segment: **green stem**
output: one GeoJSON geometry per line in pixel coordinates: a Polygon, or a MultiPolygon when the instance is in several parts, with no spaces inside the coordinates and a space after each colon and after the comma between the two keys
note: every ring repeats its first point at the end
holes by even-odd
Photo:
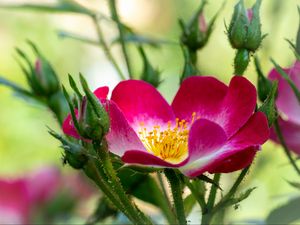
{"type": "Polygon", "coordinates": [[[225,204],[226,204],[228,199],[232,198],[235,194],[238,188],[247,174],[249,170],[250,166],[244,168],[240,174],[237,179],[228,192],[214,208],[213,207],[212,214],[213,214],[217,212],[222,209],[225,204]]]}
{"type": "Polygon", "coordinates": [[[183,190],[181,182],[177,175],[173,169],[165,169],[165,174],[170,184],[174,202],[174,205],[176,212],[178,223],[181,225],[186,225],[187,223],[185,215],[184,206],[182,196],[182,190],[183,190]]]}
{"type": "Polygon", "coordinates": [[[200,192],[196,188],[190,181],[188,178],[186,178],[184,179],[185,183],[190,190],[191,192],[194,196],[196,200],[200,206],[203,212],[206,208],[206,204],[205,201],[204,194],[200,192]]]}
{"type": "Polygon", "coordinates": [[[290,162],[294,168],[298,175],[300,175],[300,170],[297,165],[293,158],[289,149],[285,141],[283,136],[279,125],[278,121],[277,119],[274,123],[274,127],[279,140],[284,150],[284,151],[288,158],[290,162]]]}
{"type": "Polygon", "coordinates": [[[105,177],[106,177],[105,174],[101,174],[101,170],[99,166],[97,166],[97,162],[93,159],[90,159],[83,169],[86,175],[96,183],[97,185],[109,199],[117,208],[123,212],[130,218],[130,215],[127,214],[124,205],[121,203],[119,198],[115,194],[107,183],[105,177]]]}
{"type": "Polygon", "coordinates": [[[91,17],[93,21],[94,25],[95,26],[99,41],[100,44],[103,49],[105,54],[109,61],[110,61],[117,71],[119,75],[122,80],[126,80],[126,78],[125,76],[118,65],[111,52],[104,38],[104,36],[101,28],[98,22],[97,17],[96,15],[95,15],[91,17]]]}
{"type": "Polygon", "coordinates": [[[105,172],[108,179],[111,183],[113,189],[115,193],[117,193],[120,199],[120,200],[125,207],[127,212],[130,216],[130,218],[133,218],[132,222],[136,224],[152,224],[152,223],[149,218],[144,215],[134,204],[129,198],[125,192],[124,188],[122,186],[114,168],[111,162],[108,150],[107,149],[107,144],[103,139],[102,143],[94,143],[94,148],[97,152],[100,158],[105,172]]]}
{"type": "Polygon", "coordinates": [[[165,186],[163,182],[163,180],[161,175],[158,171],[157,174],[157,175],[159,182],[164,198],[165,199],[161,199],[161,206],[164,214],[165,214],[167,221],[168,219],[169,224],[176,224],[176,220],[175,215],[172,209],[171,204],[169,200],[165,186]]]}
{"type": "Polygon", "coordinates": [[[128,71],[129,77],[132,78],[132,72],[128,54],[125,42],[125,37],[123,25],[121,24],[119,16],[117,11],[116,4],[116,0],[109,0],[110,9],[112,17],[115,21],[117,24],[117,25],[119,32],[121,46],[124,57],[128,71]]]}
{"type": "MultiPolygon", "coordinates": [[[[212,210],[214,206],[217,192],[217,185],[213,184],[212,184],[206,207],[206,210],[202,212],[202,220],[201,224],[203,225],[210,224],[213,216],[212,210]]],[[[220,179],[221,175],[220,173],[214,175],[214,183],[219,184],[220,179]]]]}

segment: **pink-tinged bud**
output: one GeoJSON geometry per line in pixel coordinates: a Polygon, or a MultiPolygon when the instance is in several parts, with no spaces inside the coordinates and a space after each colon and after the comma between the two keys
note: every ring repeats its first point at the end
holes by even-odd
{"type": "Polygon", "coordinates": [[[59,88],[59,82],[56,74],[54,70],[48,61],[44,58],[38,58],[35,62],[35,66],[33,75],[32,76],[32,84],[31,84],[34,91],[38,94],[44,96],[48,96],[53,94],[57,92],[59,88]]]}
{"type": "Polygon", "coordinates": [[[199,30],[204,33],[206,32],[208,28],[207,25],[205,18],[203,13],[201,13],[198,18],[199,30]]]}
{"type": "Polygon", "coordinates": [[[253,11],[250,7],[250,9],[247,9],[247,15],[249,22],[251,22],[253,18],[253,11]]]}

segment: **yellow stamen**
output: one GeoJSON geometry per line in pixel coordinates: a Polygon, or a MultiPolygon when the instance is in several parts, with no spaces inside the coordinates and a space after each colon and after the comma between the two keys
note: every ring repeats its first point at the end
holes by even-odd
{"type": "MultiPolygon", "coordinates": [[[[180,121],[177,117],[176,121],[176,125],[172,126],[171,122],[168,122],[167,128],[163,130],[157,125],[153,126],[153,129],[148,131],[144,124],[145,123],[140,123],[141,127],[138,133],[140,138],[147,150],[147,151],[152,153],[156,156],[168,162],[173,163],[178,163],[182,161],[187,157],[188,153],[188,145],[189,123],[184,120],[180,121]]],[[[192,113],[192,118],[190,123],[193,123],[199,117],[196,117],[196,113],[192,113]]]]}

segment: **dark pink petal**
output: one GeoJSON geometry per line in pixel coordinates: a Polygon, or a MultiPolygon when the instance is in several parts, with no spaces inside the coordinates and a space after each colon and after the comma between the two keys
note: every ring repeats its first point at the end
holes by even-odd
{"type": "Polygon", "coordinates": [[[228,89],[226,85],[216,79],[212,77],[195,76],[185,79],[181,85],[172,103],[172,107],[176,115],[176,117],[190,121],[192,117],[192,113],[196,112],[199,117],[215,121],[220,112],[221,105],[226,94],[228,89]]]}
{"type": "Polygon", "coordinates": [[[109,92],[109,88],[106,86],[101,87],[97,88],[94,92],[95,96],[99,99],[106,99],[109,92]]]}
{"type": "Polygon", "coordinates": [[[226,143],[227,139],[227,137],[223,129],[217,124],[208,120],[204,119],[200,119],[196,121],[195,121],[190,130],[189,135],[188,145],[189,151],[189,162],[196,161],[194,160],[200,159],[199,158],[212,153],[217,150],[218,150],[226,143]]]}
{"type": "Polygon", "coordinates": [[[208,171],[211,172],[232,172],[243,168],[249,165],[252,161],[255,155],[255,152],[260,149],[260,145],[262,145],[269,137],[269,129],[267,120],[264,114],[260,112],[258,112],[253,115],[245,125],[223,146],[219,150],[213,151],[208,155],[200,157],[200,158],[192,163],[192,167],[188,164],[183,172],[186,175],[191,177],[196,176],[208,171]]]}
{"type": "Polygon", "coordinates": [[[185,160],[177,164],[175,164],[169,163],[145,151],[135,150],[128,150],[130,151],[126,151],[124,155],[122,157],[122,161],[129,164],[133,164],[146,166],[159,167],[166,167],[175,168],[183,166],[187,161],[188,160],[185,160]]]}
{"type": "Polygon", "coordinates": [[[224,129],[227,136],[230,137],[238,131],[247,121],[253,113],[256,103],[256,89],[246,78],[236,76],[232,78],[228,89],[223,83],[212,77],[190,77],[183,82],[172,104],[172,106],[177,117],[181,119],[185,119],[189,121],[193,112],[196,112],[198,117],[210,120],[220,125],[224,129]]]}
{"type": "Polygon", "coordinates": [[[161,95],[154,87],[147,83],[143,81],[137,80],[128,80],[119,83],[115,88],[112,93],[111,99],[115,102],[124,114],[126,118],[132,127],[136,130],[138,130],[140,125],[142,122],[147,126],[149,125],[152,129],[154,124],[160,125],[169,121],[175,121],[175,117],[171,107],[161,95]]]}
{"type": "MultiPolygon", "coordinates": [[[[80,136],[77,131],[75,127],[74,126],[73,121],[70,113],[65,119],[63,123],[62,127],[64,134],[67,134],[65,135],[71,136],[77,139],[80,139],[80,136]]],[[[76,116],[78,116],[78,111],[76,108],[75,111],[76,116]]]]}
{"type": "MultiPolygon", "coordinates": [[[[279,81],[278,86],[278,95],[276,101],[276,105],[279,111],[287,116],[289,120],[299,124],[300,126],[300,105],[293,91],[290,87],[287,81],[284,80],[278,72],[274,69],[269,73],[269,78],[272,80],[277,80],[279,81]]],[[[296,62],[292,67],[288,69],[284,69],[285,72],[289,75],[291,79],[300,90],[300,61],[296,61],[296,62]]]]}
{"type": "Polygon", "coordinates": [[[220,117],[216,120],[222,126],[226,133],[229,138],[238,131],[249,119],[253,113],[256,106],[256,90],[252,83],[245,78],[240,76],[236,76],[232,78],[230,83],[228,92],[226,96],[222,105],[220,117]]]}
{"type": "Polygon", "coordinates": [[[109,150],[113,153],[117,155],[121,156],[128,150],[135,149],[143,151],[147,151],[146,150],[136,133],[131,127],[123,114],[120,110],[118,106],[112,101],[107,101],[105,105],[109,114],[110,118],[110,130],[106,137],[109,145],[109,150]]]}
{"type": "MultiPolygon", "coordinates": [[[[281,119],[279,119],[279,125],[285,141],[289,149],[293,151],[297,154],[300,155],[300,125],[296,123],[294,123],[290,121],[285,121],[281,119]]],[[[274,130],[274,128],[272,128],[270,138],[274,141],[278,143],[280,143],[274,130]]]]}

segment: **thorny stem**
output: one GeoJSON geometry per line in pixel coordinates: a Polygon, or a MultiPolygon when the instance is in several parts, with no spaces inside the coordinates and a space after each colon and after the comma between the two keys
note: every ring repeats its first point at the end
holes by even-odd
{"type": "Polygon", "coordinates": [[[187,223],[185,215],[184,206],[182,196],[182,190],[183,190],[182,186],[181,181],[178,177],[176,173],[173,169],[165,169],[165,174],[167,178],[169,181],[173,197],[174,205],[176,212],[178,223],[181,225],[186,225],[187,223]]]}
{"type": "Polygon", "coordinates": [[[285,141],[280,128],[279,125],[278,121],[277,119],[274,123],[274,127],[279,140],[284,150],[284,151],[288,158],[290,162],[299,176],[300,176],[300,170],[297,165],[291,154],[291,153],[285,141]]]}
{"type": "Polygon", "coordinates": [[[163,210],[165,214],[167,221],[168,219],[169,224],[176,224],[176,220],[175,215],[172,209],[171,204],[169,200],[169,198],[164,184],[163,181],[161,173],[158,172],[157,175],[160,186],[161,187],[164,198],[165,199],[161,200],[166,202],[165,206],[166,204],[165,210],[163,210]]]}
{"type": "Polygon", "coordinates": [[[144,215],[135,205],[129,198],[126,194],[124,189],[121,184],[119,179],[113,166],[110,159],[109,153],[107,149],[107,144],[103,139],[102,143],[93,143],[94,147],[94,148],[97,152],[103,166],[105,172],[108,179],[111,183],[113,191],[118,194],[120,200],[125,207],[127,212],[130,216],[130,218],[133,218],[132,222],[136,224],[152,224],[152,223],[149,218],[144,215]]]}
{"type": "Polygon", "coordinates": [[[119,75],[122,80],[126,80],[126,78],[113,56],[104,38],[104,36],[101,28],[98,22],[97,16],[95,15],[91,16],[92,19],[97,33],[100,45],[103,49],[105,54],[109,61],[110,61],[117,71],[119,75]]]}

